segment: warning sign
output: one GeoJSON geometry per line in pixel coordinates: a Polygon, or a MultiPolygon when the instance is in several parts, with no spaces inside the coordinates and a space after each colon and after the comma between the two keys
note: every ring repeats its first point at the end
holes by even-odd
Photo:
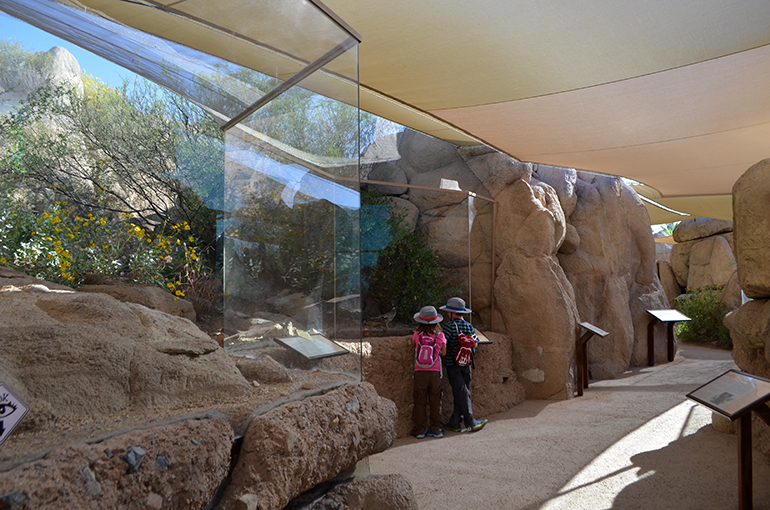
{"type": "Polygon", "coordinates": [[[27,413],[29,409],[26,404],[22,401],[9,389],[0,381],[0,445],[2,444],[22,419],[27,413]]]}

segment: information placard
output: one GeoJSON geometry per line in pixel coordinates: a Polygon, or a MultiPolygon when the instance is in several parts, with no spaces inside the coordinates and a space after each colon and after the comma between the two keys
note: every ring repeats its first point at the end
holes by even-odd
{"type": "Polygon", "coordinates": [[[754,407],[770,400],[770,381],[756,376],[735,370],[730,370],[688,394],[687,397],[700,403],[732,420],[739,418],[754,407]]]}
{"type": "Polygon", "coordinates": [[[480,345],[487,344],[492,344],[493,342],[492,340],[487,337],[482,333],[479,331],[477,329],[475,333],[478,340],[478,344],[480,345]]]}
{"type": "Polygon", "coordinates": [[[671,322],[690,321],[691,318],[674,309],[663,309],[659,310],[647,310],[647,312],[662,322],[671,322]]]}
{"type": "Polygon", "coordinates": [[[0,445],[5,441],[29,410],[28,406],[20,399],[8,388],[0,381],[0,445]]]}
{"type": "Polygon", "coordinates": [[[605,337],[609,334],[608,332],[601,329],[596,326],[587,322],[581,322],[578,324],[592,333],[597,335],[601,337],[605,337]]]}
{"type": "Polygon", "coordinates": [[[310,339],[300,336],[284,338],[276,338],[275,341],[309,359],[315,359],[349,353],[347,349],[319,334],[310,334],[310,339]]]}

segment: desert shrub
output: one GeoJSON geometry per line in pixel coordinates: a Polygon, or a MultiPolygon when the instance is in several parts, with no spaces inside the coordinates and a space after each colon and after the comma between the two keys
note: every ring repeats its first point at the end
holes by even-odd
{"type": "Polygon", "coordinates": [[[728,306],[721,299],[722,287],[707,287],[702,289],[692,290],[688,289],[687,293],[678,297],[675,305],[677,310],[691,318],[691,320],[677,323],[675,329],[678,338],[685,342],[698,343],[713,343],[722,349],[732,350],[732,341],[729,331],[723,322],[724,316],[730,311],[728,306]]]}
{"type": "MultiPolygon", "coordinates": [[[[364,273],[365,278],[369,279],[367,297],[379,303],[381,309],[396,308],[396,318],[406,321],[411,320],[414,313],[427,304],[437,305],[445,302],[449,296],[458,294],[461,288],[453,284],[448,270],[441,265],[437,251],[426,242],[424,236],[413,230],[406,222],[403,215],[396,214],[391,210],[387,224],[390,231],[391,241],[379,254],[376,266],[370,274],[364,273]]],[[[375,205],[390,204],[388,198],[364,195],[364,200],[375,205]]]]}
{"type": "Polygon", "coordinates": [[[186,274],[184,269],[199,260],[196,239],[190,233],[189,224],[181,223],[169,226],[167,234],[161,229],[154,233],[126,215],[117,217],[89,214],[80,216],[65,202],[56,203],[41,214],[35,215],[31,211],[10,207],[6,200],[0,203],[0,232],[2,240],[0,247],[0,265],[8,266],[35,277],[58,283],[75,286],[80,284],[88,274],[98,272],[133,282],[164,287],[177,297],[184,297],[180,275],[186,274]]]}

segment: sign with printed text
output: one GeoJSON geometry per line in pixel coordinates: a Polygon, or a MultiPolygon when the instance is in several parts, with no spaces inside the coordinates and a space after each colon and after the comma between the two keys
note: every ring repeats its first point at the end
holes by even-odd
{"type": "Polygon", "coordinates": [[[20,399],[8,388],[0,381],[0,446],[3,443],[27,413],[29,409],[25,403],[20,399]]]}

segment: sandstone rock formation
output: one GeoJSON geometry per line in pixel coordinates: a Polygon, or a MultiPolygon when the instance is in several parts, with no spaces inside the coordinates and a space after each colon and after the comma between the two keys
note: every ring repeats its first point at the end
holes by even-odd
{"type": "Polygon", "coordinates": [[[239,498],[247,494],[255,494],[261,510],[277,510],[285,507],[291,498],[351,467],[370,454],[381,452],[390,447],[395,439],[396,407],[392,401],[379,397],[371,384],[348,385],[327,395],[308,398],[301,402],[290,403],[256,417],[246,432],[238,461],[231,476],[231,481],[218,508],[222,510],[234,509],[239,498]]]}
{"type": "Polygon", "coordinates": [[[81,292],[95,292],[109,295],[120,301],[140,304],[148,308],[188,319],[192,322],[196,322],[196,313],[191,302],[184,299],[174,296],[161,288],[135,284],[126,284],[103,275],[90,275],[78,289],[81,292]]]}
{"type": "Polygon", "coordinates": [[[768,201],[768,184],[770,177],[770,159],[766,159],[750,167],[735,183],[733,189],[733,202],[735,248],[740,286],[749,298],[770,298],[770,250],[768,244],[770,229],[770,201],[768,201]]]}
{"type": "Polygon", "coordinates": [[[189,403],[218,394],[247,395],[254,391],[219,345],[189,321],[131,303],[123,303],[105,294],[52,290],[42,285],[28,285],[23,287],[5,286],[0,289],[0,300],[4,313],[0,315],[0,380],[11,381],[19,397],[30,402],[37,402],[57,415],[112,413],[134,406],[151,408],[173,403],[189,403]]]}
{"type": "Polygon", "coordinates": [[[674,230],[673,237],[678,244],[673,246],[670,258],[671,266],[676,277],[677,283],[681,288],[694,290],[706,287],[717,286],[724,287],[736,269],[736,261],[733,252],[733,222],[706,218],[696,218],[680,222],[674,230]]]}
{"type": "MultiPolygon", "coordinates": [[[[512,371],[530,398],[570,398],[574,391],[574,346],[580,321],[586,321],[610,332],[606,338],[593,342],[588,351],[592,378],[612,377],[646,361],[647,309],[670,307],[655,269],[656,255],[646,210],[634,191],[616,178],[543,165],[521,163],[484,147],[455,148],[448,144],[408,130],[394,138],[400,157],[391,163],[404,171],[409,189],[406,196],[419,212],[416,227],[439,252],[442,264],[451,269],[457,281],[471,286],[463,297],[469,303],[480,326],[506,333],[513,345],[512,371]],[[449,191],[431,191],[423,188],[462,189],[466,194],[449,191]],[[457,227],[469,223],[469,233],[457,227]]],[[[656,328],[657,360],[665,361],[665,328],[656,328]]],[[[394,154],[380,145],[376,149],[377,154],[394,154]]]]}
{"type": "Polygon", "coordinates": [[[0,80],[0,115],[5,115],[15,108],[32,93],[48,82],[54,86],[72,87],[81,95],[83,91],[83,84],[81,78],[81,70],[77,59],[67,50],[56,45],[47,52],[41,52],[36,54],[49,56],[49,64],[39,69],[20,68],[17,72],[4,76],[0,80]]]}
{"type": "Polygon", "coordinates": [[[411,485],[407,479],[401,475],[391,474],[393,475],[367,475],[359,477],[349,483],[338,485],[310,507],[309,510],[331,510],[335,509],[354,510],[417,510],[417,506],[411,485]]]}
{"type": "MultiPolygon", "coordinates": [[[[276,347],[256,358],[234,358],[188,320],[132,303],[123,303],[101,292],[82,292],[26,277],[2,267],[0,280],[0,377],[31,409],[0,449],[0,507],[36,509],[49,508],[202,509],[216,506],[226,485],[239,498],[222,500],[220,508],[232,508],[244,503],[279,509],[304,491],[347,470],[363,458],[388,448],[396,436],[396,404],[377,395],[372,385],[352,381],[348,364],[361,362],[354,354],[320,361],[314,370],[291,370],[292,356],[280,357],[289,350],[276,347]],[[288,364],[284,366],[266,353],[271,351],[288,364]]],[[[406,480],[354,480],[350,488],[338,487],[331,501],[368,501],[375,496],[406,508],[414,508],[414,497],[406,480]]]]}
{"type": "Polygon", "coordinates": [[[233,430],[224,418],[214,418],[203,420],[187,420],[177,423],[134,431],[94,444],[78,443],[54,450],[44,458],[0,474],[0,495],[11,496],[19,503],[8,508],[40,509],[45,508],[97,509],[135,509],[156,508],[196,509],[206,507],[229,472],[233,439],[233,430]]]}
{"type": "MultiPolygon", "coordinates": [[[[770,378],[770,257],[768,250],[768,241],[770,237],[770,203],[767,199],[770,194],[770,158],[753,165],[733,185],[733,203],[735,254],[740,287],[750,299],[736,310],[728,314],[724,321],[730,332],[733,343],[733,357],[740,370],[762,377],[770,378]]],[[[764,423],[755,418],[753,428],[753,446],[770,455],[770,433],[764,423]]]]}

